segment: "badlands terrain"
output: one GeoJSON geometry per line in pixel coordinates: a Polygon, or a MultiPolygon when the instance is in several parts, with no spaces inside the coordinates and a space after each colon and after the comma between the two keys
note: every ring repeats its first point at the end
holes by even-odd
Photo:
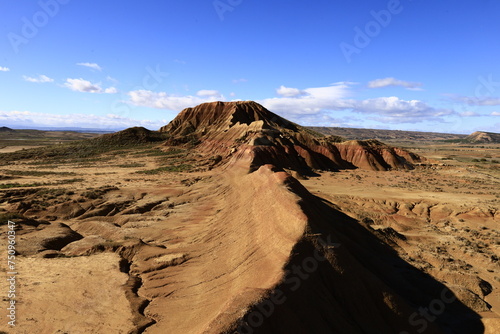
{"type": "Polygon", "coordinates": [[[8,280],[0,280],[2,295],[0,333],[159,333],[163,334],[256,333],[489,333],[500,333],[500,163],[500,143],[489,133],[474,136],[408,133],[357,133],[326,128],[308,128],[289,122],[254,102],[214,102],[186,109],[159,131],[134,128],[103,136],[66,134],[51,145],[33,137],[19,150],[12,137],[18,130],[1,129],[0,175],[0,246],[5,259],[0,262],[3,277],[10,271],[6,268],[8,220],[16,222],[16,327],[7,324],[8,280]]]}

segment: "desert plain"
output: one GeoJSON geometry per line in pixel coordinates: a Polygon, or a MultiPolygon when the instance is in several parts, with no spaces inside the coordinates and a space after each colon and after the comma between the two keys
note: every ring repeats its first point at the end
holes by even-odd
{"type": "Polygon", "coordinates": [[[15,306],[15,326],[8,325],[9,281],[0,279],[1,304],[0,331],[7,333],[179,333],[500,333],[500,142],[481,138],[432,134],[385,133],[379,138],[373,133],[318,128],[310,129],[288,122],[253,102],[211,103],[187,109],[158,132],[136,127],[112,134],[23,134],[20,130],[2,131],[0,157],[1,276],[8,278],[7,257],[9,221],[15,223],[15,306]]]}

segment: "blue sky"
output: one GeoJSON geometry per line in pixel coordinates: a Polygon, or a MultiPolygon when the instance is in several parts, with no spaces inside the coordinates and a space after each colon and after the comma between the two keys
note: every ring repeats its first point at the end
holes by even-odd
{"type": "Polygon", "coordinates": [[[21,2],[0,0],[0,125],[17,128],[68,127],[119,129],[137,125],[156,129],[172,120],[179,111],[206,101],[255,100],[274,112],[303,125],[337,126],[464,133],[480,130],[500,132],[500,45],[498,41],[500,2],[495,0],[459,1],[410,0],[370,1],[337,0],[295,1],[219,0],[147,1],[46,0],[21,2]]]}

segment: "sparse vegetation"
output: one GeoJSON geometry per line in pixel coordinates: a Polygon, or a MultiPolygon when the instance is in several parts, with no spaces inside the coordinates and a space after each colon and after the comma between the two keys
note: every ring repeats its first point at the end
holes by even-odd
{"type": "Polygon", "coordinates": [[[22,183],[14,183],[0,184],[0,189],[16,188],[23,187],[37,187],[42,186],[57,185],[73,183],[78,182],[82,182],[85,180],[80,178],[81,179],[74,179],[64,180],[58,181],[54,183],[42,183],[38,182],[21,184],[22,183]]]}
{"type": "Polygon", "coordinates": [[[37,182],[33,183],[20,183],[16,182],[14,183],[10,183],[0,184],[0,189],[19,188],[39,187],[40,186],[46,185],[47,184],[37,182]]]}
{"type": "Polygon", "coordinates": [[[0,225],[6,225],[9,220],[12,221],[21,219],[25,219],[24,216],[18,213],[6,212],[8,213],[0,213],[0,225]]]}
{"type": "Polygon", "coordinates": [[[128,163],[124,164],[116,165],[116,167],[123,168],[134,168],[143,167],[147,164],[141,163],[128,163]]]}
{"type": "Polygon", "coordinates": [[[160,167],[155,169],[142,171],[138,171],[135,173],[141,174],[152,175],[159,174],[165,172],[188,172],[192,170],[194,166],[185,164],[180,164],[182,165],[160,167]]]}
{"type": "Polygon", "coordinates": [[[183,149],[173,149],[166,151],[156,148],[157,149],[152,149],[131,153],[134,155],[140,156],[151,157],[160,156],[158,157],[166,156],[170,157],[172,156],[176,156],[184,154],[187,151],[183,149]]]}
{"type": "Polygon", "coordinates": [[[65,172],[45,171],[25,170],[3,170],[2,172],[9,175],[16,176],[31,176],[38,177],[50,175],[68,176],[72,176],[77,174],[73,172],[65,172]]]}

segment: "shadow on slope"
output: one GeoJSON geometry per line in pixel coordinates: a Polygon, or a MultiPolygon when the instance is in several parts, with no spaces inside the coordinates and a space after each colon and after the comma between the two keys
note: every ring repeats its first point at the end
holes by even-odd
{"type": "Polygon", "coordinates": [[[309,230],[305,237],[294,247],[291,260],[285,267],[287,274],[280,284],[262,301],[251,308],[230,333],[288,334],[299,333],[441,333],[484,333],[484,328],[479,315],[460,302],[446,286],[401,259],[395,251],[367,230],[355,220],[335,209],[333,204],[311,194],[296,179],[288,178],[288,187],[302,197],[301,207],[309,219],[309,230]]]}

